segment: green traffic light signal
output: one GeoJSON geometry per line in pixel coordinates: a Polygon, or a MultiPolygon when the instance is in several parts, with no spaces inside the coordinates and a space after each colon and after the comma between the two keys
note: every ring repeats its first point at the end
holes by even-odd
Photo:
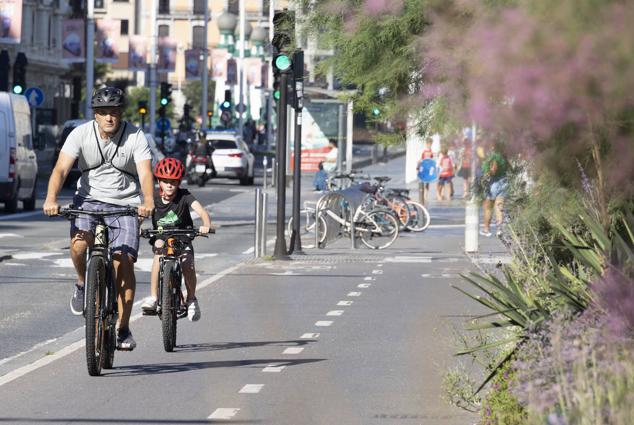
{"type": "Polygon", "coordinates": [[[279,100],[281,96],[281,94],[279,90],[275,90],[273,93],[273,96],[275,100],[279,100]]]}
{"type": "Polygon", "coordinates": [[[375,116],[379,116],[380,114],[380,109],[378,108],[373,108],[372,113],[375,116]]]}
{"type": "Polygon", "coordinates": [[[283,54],[281,54],[276,57],[274,62],[275,66],[278,70],[282,72],[286,71],[291,68],[292,63],[290,59],[287,55],[283,54]]]}
{"type": "Polygon", "coordinates": [[[160,103],[162,106],[166,106],[168,103],[168,99],[166,98],[162,98],[160,99],[160,103]]]}
{"type": "Polygon", "coordinates": [[[18,84],[17,84],[13,86],[13,93],[18,94],[22,94],[24,90],[22,86],[18,84]]]}

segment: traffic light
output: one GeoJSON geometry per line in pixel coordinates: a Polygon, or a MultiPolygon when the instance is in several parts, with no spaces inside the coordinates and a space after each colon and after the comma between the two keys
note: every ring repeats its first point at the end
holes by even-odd
{"type": "Polygon", "coordinates": [[[213,111],[209,110],[208,109],[207,114],[208,118],[211,118],[213,115],[213,111]]]}
{"type": "Polygon", "coordinates": [[[160,105],[162,106],[166,106],[171,100],[171,89],[172,85],[166,82],[161,82],[160,91],[160,105]]]}
{"type": "Polygon", "coordinates": [[[143,116],[147,114],[147,102],[145,101],[139,101],[138,104],[138,111],[139,115],[143,116]]]}
{"type": "Polygon", "coordinates": [[[23,94],[26,88],[26,67],[28,63],[25,53],[20,52],[17,55],[15,63],[13,69],[13,86],[12,91],[16,94],[23,94]]]}
{"type": "Polygon", "coordinates": [[[220,105],[220,109],[223,111],[229,111],[229,113],[232,109],[232,97],[231,90],[225,90],[225,95],[224,100],[220,105]]]}
{"type": "Polygon", "coordinates": [[[273,20],[274,30],[272,42],[273,50],[273,59],[272,63],[274,75],[280,72],[289,72],[292,68],[292,61],[288,52],[291,48],[295,31],[295,17],[294,12],[284,9],[275,13],[273,20]]]}
{"type": "Polygon", "coordinates": [[[9,79],[10,61],[9,54],[7,50],[2,50],[0,53],[0,91],[4,92],[8,91],[9,85],[9,79]]]}
{"type": "Polygon", "coordinates": [[[277,77],[274,81],[273,86],[273,96],[276,101],[278,101],[279,100],[281,95],[279,85],[279,80],[277,77]]]}
{"type": "Polygon", "coordinates": [[[374,107],[372,110],[372,115],[375,116],[379,116],[381,113],[380,109],[378,107],[374,107]]]}

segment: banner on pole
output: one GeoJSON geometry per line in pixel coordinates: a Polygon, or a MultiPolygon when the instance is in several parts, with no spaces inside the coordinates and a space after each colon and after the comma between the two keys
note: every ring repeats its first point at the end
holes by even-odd
{"type": "Polygon", "coordinates": [[[66,63],[78,63],[85,62],[84,42],[85,36],[85,22],[81,19],[70,19],[62,21],[62,60],[66,63]]]}
{"type": "Polygon", "coordinates": [[[185,74],[186,80],[196,80],[200,79],[201,75],[200,71],[202,66],[201,57],[201,49],[196,48],[194,49],[185,50],[185,74]]]}
{"type": "Polygon", "coordinates": [[[0,43],[13,44],[19,44],[21,41],[22,15],[22,0],[0,0],[0,43]]]}
{"type": "Polygon", "coordinates": [[[157,66],[157,72],[162,73],[175,72],[176,54],[176,43],[168,37],[160,37],[158,43],[158,50],[159,54],[157,66]]]}
{"type": "Polygon", "coordinates": [[[119,58],[118,43],[118,39],[120,32],[121,21],[109,19],[100,19],[95,21],[96,27],[96,37],[97,45],[95,51],[95,61],[99,63],[117,63],[119,58]]]}
{"type": "Polygon", "coordinates": [[[226,66],[229,55],[228,51],[225,49],[211,49],[212,73],[212,79],[216,81],[220,81],[225,82],[227,73],[226,75],[227,68],[226,66]]]}
{"type": "Polygon", "coordinates": [[[261,74],[262,62],[260,58],[244,58],[244,71],[246,75],[246,80],[248,85],[255,87],[260,87],[262,83],[262,76],[261,74]]]}
{"type": "Polygon", "coordinates": [[[147,40],[144,36],[138,35],[130,35],[129,40],[128,69],[131,71],[145,71],[147,66],[147,60],[146,62],[147,52],[147,40]]]}

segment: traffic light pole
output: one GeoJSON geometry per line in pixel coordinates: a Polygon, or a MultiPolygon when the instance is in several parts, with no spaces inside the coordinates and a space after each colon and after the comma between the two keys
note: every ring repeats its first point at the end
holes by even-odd
{"type": "Polygon", "coordinates": [[[86,40],[88,41],[86,44],[86,84],[85,107],[85,114],[84,118],[87,120],[91,120],[93,118],[92,113],[91,102],[94,86],[94,45],[93,41],[95,37],[94,26],[95,22],[94,19],[94,1],[87,1],[87,8],[86,31],[86,40]]]}
{"type": "MultiPolygon", "coordinates": [[[[297,50],[293,56],[293,79],[295,90],[294,108],[296,112],[295,116],[294,147],[293,180],[293,201],[292,208],[293,226],[289,251],[290,253],[305,254],[302,250],[300,232],[300,214],[301,192],[301,143],[302,121],[303,97],[303,73],[304,55],[302,50],[297,50]]],[[[318,226],[316,226],[314,231],[318,232],[318,226]]]]}
{"type": "Polygon", "coordinates": [[[282,72],[280,75],[280,97],[278,107],[278,119],[276,151],[277,172],[277,209],[276,232],[276,239],[273,257],[276,259],[283,259],[287,258],[286,244],[284,232],[285,230],[285,215],[286,193],[286,172],[284,164],[286,163],[287,125],[287,98],[288,92],[287,83],[288,73],[282,72]]]}
{"type": "Polygon", "coordinates": [[[152,0],[151,17],[151,38],[149,71],[150,75],[149,81],[150,85],[149,100],[149,122],[150,132],[154,138],[155,137],[156,123],[156,66],[157,34],[157,14],[158,4],[157,0],[152,0]]]}
{"type": "MultiPolygon", "coordinates": [[[[203,50],[203,63],[201,68],[202,70],[202,85],[201,108],[201,129],[206,131],[205,120],[205,116],[207,116],[208,102],[208,73],[209,75],[208,66],[208,43],[205,43],[203,50]]],[[[209,10],[209,4],[205,0],[204,28],[204,40],[208,40],[208,32],[209,10]]],[[[211,118],[210,116],[208,128],[211,128],[211,118]]]]}

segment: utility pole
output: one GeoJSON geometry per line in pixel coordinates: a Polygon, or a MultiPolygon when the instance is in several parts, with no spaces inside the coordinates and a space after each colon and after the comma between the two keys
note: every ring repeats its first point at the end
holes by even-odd
{"type": "Polygon", "coordinates": [[[86,51],[87,55],[86,62],[86,84],[85,107],[85,119],[90,120],[92,117],[92,112],[91,101],[94,89],[94,44],[95,36],[94,5],[94,0],[88,0],[87,4],[86,37],[86,51]]]}
{"type": "MultiPolygon", "coordinates": [[[[301,143],[302,121],[303,97],[303,82],[304,60],[304,54],[303,50],[298,50],[293,55],[293,81],[295,89],[295,100],[294,105],[295,111],[294,152],[293,189],[292,208],[293,226],[289,251],[292,253],[303,254],[301,243],[301,239],[299,231],[300,227],[301,180],[301,143]]],[[[319,232],[317,224],[314,231],[319,232]]]]}
{"type": "Polygon", "coordinates": [[[245,5],[245,0],[239,0],[239,59],[238,63],[239,75],[239,95],[238,106],[236,109],[238,113],[239,133],[241,138],[243,134],[244,124],[243,112],[245,107],[244,102],[244,75],[245,41],[246,14],[245,5]]]}
{"type": "MultiPolygon", "coordinates": [[[[202,121],[200,126],[203,130],[207,129],[205,117],[207,116],[208,100],[208,32],[209,10],[209,3],[205,0],[204,27],[204,36],[205,44],[203,48],[203,52],[202,79],[201,114],[202,121]]],[[[209,122],[209,127],[211,127],[211,122],[209,122]]]]}
{"type": "Polygon", "coordinates": [[[150,132],[154,138],[156,126],[156,67],[157,45],[157,13],[158,5],[157,0],[152,0],[151,19],[151,35],[150,58],[150,90],[149,95],[150,109],[149,118],[150,132]]]}
{"type": "Polygon", "coordinates": [[[284,232],[285,228],[286,180],[286,155],[287,133],[287,98],[288,92],[287,83],[288,73],[280,72],[280,98],[278,106],[278,119],[276,152],[277,174],[276,178],[277,200],[276,238],[273,258],[279,259],[283,259],[287,257],[286,244],[284,232]]]}

